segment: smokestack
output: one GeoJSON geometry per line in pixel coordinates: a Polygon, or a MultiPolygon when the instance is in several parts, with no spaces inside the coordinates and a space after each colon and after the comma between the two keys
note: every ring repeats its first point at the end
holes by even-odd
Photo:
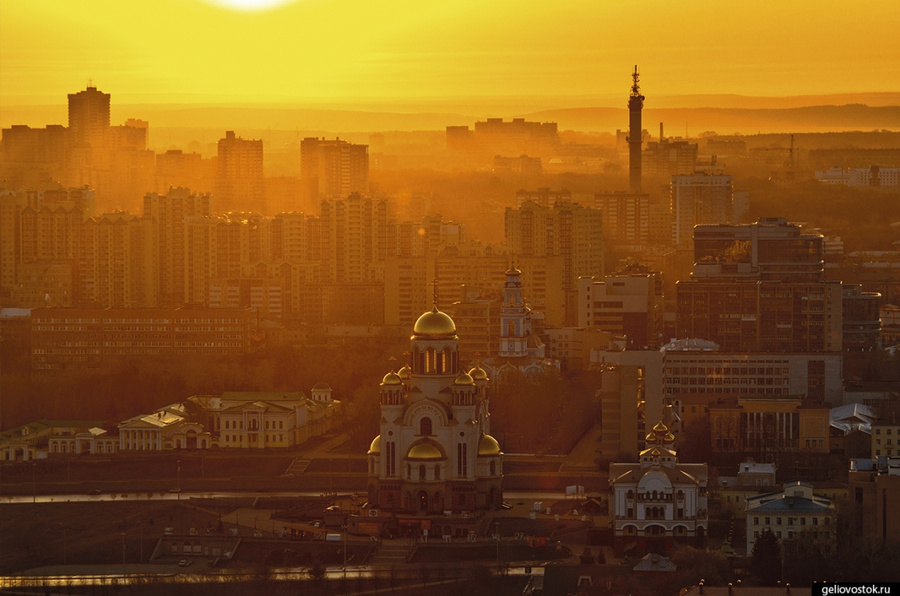
{"type": "Polygon", "coordinates": [[[662,142],[664,138],[663,124],[664,123],[660,122],[659,127],[659,140],[660,144],[662,142]]]}

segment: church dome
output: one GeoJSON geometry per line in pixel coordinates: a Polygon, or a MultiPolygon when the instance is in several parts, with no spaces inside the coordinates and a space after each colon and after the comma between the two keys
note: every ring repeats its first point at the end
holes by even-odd
{"type": "Polygon", "coordinates": [[[368,451],[366,455],[380,455],[381,449],[381,434],[375,437],[371,443],[368,451]]]}
{"type": "Polygon", "coordinates": [[[423,439],[414,443],[410,448],[405,458],[411,460],[428,461],[441,460],[446,459],[439,446],[433,441],[429,439],[423,439]]]}
{"type": "Polygon", "coordinates": [[[476,366],[470,370],[468,374],[470,375],[473,380],[478,381],[484,381],[488,380],[488,376],[486,371],[479,366],[476,366]]]}
{"type": "Polygon", "coordinates": [[[654,432],[650,432],[645,436],[645,440],[648,444],[651,443],[655,443],[657,439],[656,435],[654,432]]]}
{"type": "Polygon", "coordinates": [[[667,426],[661,421],[660,421],[651,429],[656,433],[661,436],[665,435],[668,431],[667,426]]]}
{"type": "Polygon", "coordinates": [[[402,380],[400,376],[396,373],[391,371],[383,377],[381,385],[398,385],[402,384],[402,380]]]}
{"type": "Polygon", "coordinates": [[[403,380],[408,380],[411,374],[411,370],[409,366],[405,365],[397,372],[398,376],[403,380]]]}
{"type": "Polygon", "coordinates": [[[465,386],[474,385],[474,381],[472,377],[468,373],[460,372],[454,381],[454,385],[461,386],[465,386]]]}
{"type": "Polygon", "coordinates": [[[480,439],[478,447],[478,456],[497,456],[502,454],[498,441],[490,435],[484,434],[480,439]]]}
{"type": "Polygon", "coordinates": [[[506,271],[506,275],[520,275],[521,271],[514,265],[512,266],[511,266],[509,270],[506,271]]]}
{"type": "Polygon", "coordinates": [[[665,436],[663,440],[666,443],[672,443],[674,442],[676,438],[673,433],[670,430],[665,436]]]}
{"type": "Polygon", "coordinates": [[[432,310],[421,315],[415,323],[413,331],[415,336],[436,338],[456,335],[456,327],[451,317],[440,311],[435,306],[432,310]]]}

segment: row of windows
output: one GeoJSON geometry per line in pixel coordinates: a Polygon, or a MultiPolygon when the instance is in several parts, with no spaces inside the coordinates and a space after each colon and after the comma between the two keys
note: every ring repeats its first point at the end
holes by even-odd
{"type": "Polygon", "coordinates": [[[723,367],[697,367],[677,366],[667,367],[665,373],[668,375],[713,375],[758,375],[788,375],[791,370],[787,367],[736,367],[727,365],[723,367]]]}
{"type": "MultiPolygon", "coordinates": [[[[265,434],[263,437],[264,442],[271,443],[281,443],[285,441],[285,435],[281,434],[265,434]]],[[[222,434],[225,443],[236,442],[241,443],[243,439],[243,435],[238,434],[234,435],[228,434],[222,434]]]]}
{"type": "MultiPolygon", "coordinates": [[[[800,520],[796,525],[805,526],[807,522],[808,517],[795,517],[791,516],[787,517],[778,516],[774,518],[776,526],[783,525],[791,526],[795,525],[795,521],[800,520]]],[[[764,517],[764,525],[768,526],[772,525],[772,517],[766,516],[768,517],[764,517]]],[[[819,525],[819,517],[811,517],[812,525],[817,526],[819,525]]],[[[831,518],[826,515],[823,519],[823,525],[830,525],[831,518]]],[[[754,516],[753,521],[754,525],[759,525],[761,517],[754,516]]]]}

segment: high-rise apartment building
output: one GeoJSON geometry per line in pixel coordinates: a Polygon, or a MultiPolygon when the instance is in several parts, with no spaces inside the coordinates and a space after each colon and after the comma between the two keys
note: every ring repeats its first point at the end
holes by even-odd
{"type": "Polygon", "coordinates": [[[155,265],[157,280],[159,305],[171,307],[180,306],[185,303],[185,219],[191,217],[210,216],[210,194],[192,194],[190,190],[185,188],[174,188],[166,195],[151,193],[144,196],[143,218],[152,221],[154,241],[155,265]]]}
{"type": "Polygon", "coordinates": [[[310,137],[301,141],[301,171],[302,195],[305,200],[310,201],[321,199],[342,199],[353,193],[368,193],[369,164],[368,145],[354,144],[339,139],[329,140],[310,137]]]}
{"type": "Polygon", "coordinates": [[[603,274],[603,252],[604,254],[601,211],[570,202],[558,202],[552,207],[543,207],[529,200],[516,209],[507,208],[505,215],[506,240],[512,258],[517,265],[524,258],[560,256],[562,260],[562,290],[566,298],[565,317],[567,324],[574,324],[577,315],[574,304],[578,278],[584,276],[592,277],[603,274]]]}
{"type": "Polygon", "coordinates": [[[692,241],[692,230],[695,225],[729,223],[733,221],[733,184],[731,175],[711,175],[703,173],[695,173],[687,175],[676,175],[672,177],[670,201],[670,208],[673,218],[673,241],[676,246],[687,245],[692,241]]]}
{"type": "Polygon", "coordinates": [[[322,201],[319,222],[321,226],[322,260],[325,279],[333,282],[352,283],[373,281],[376,275],[372,268],[373,262],[382,260],[387,256],[388,244],[388,208],[387,201],[364,197],[356,192],[342,199],[322,201]]]}
{"type": "Polygon", "coordinates": [[[602,212],[604,239],[609,245],[636,247],[647,244],[650,240],[650,199],[647,193],[639,193],[614,192],[596,194],[594,198],[594,207],[602,212]]]}
{"type": "Polygon", "coordinates": [[[662,138],[658,141],[648,143],[642,154],[642,164],[643,172],[647,174],[670,176],[671,175],[689,175],[695,172],[697,163],[698,145],[684,140],[662,138]]]}
{"type": "Polygon", "coordinates": [[[95,86],[88,86],[85,90],[72,94],[68,94],[68,105],[69,141],[74,146],[100,146],[105,144],[108,138],[110,125],[110,94],[100,92],[95,86]]]}
{"type": "Polygon", "coordinates": [[[252,211],[265,214],[266,210],[263,171],[263,147],[262,140],[249,140],[234,136],[234,131],[226,131],[226,136],[217,142],[218,156],[214,197],[217,212],[236,211],[252,211]]]}

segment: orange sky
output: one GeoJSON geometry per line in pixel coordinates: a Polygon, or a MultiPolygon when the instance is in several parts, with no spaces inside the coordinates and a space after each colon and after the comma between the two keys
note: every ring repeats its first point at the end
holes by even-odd
{"type": "Polygon", "coordinates": [[[744,1],[600,0],[561,0],[554,2],[459,0],[426,3],[421,0],[302,0],[264,11],[239,11],[215,5],[213,0],[3,0],[0,4],[0,106],[26,102],[61,103],[67,93],[83,89],[89,79],[118,102],[335,100],[354,104],[373,100],[448,99],[477,96],[583,96],[588,106],[603,97],[619,98],[606,103],[621,106],[632,66],[639,63],[645,91],[652,94],[725,93],[770,96],[900,90],[900,3],[891,1],[769,0],[744,1]]]}

